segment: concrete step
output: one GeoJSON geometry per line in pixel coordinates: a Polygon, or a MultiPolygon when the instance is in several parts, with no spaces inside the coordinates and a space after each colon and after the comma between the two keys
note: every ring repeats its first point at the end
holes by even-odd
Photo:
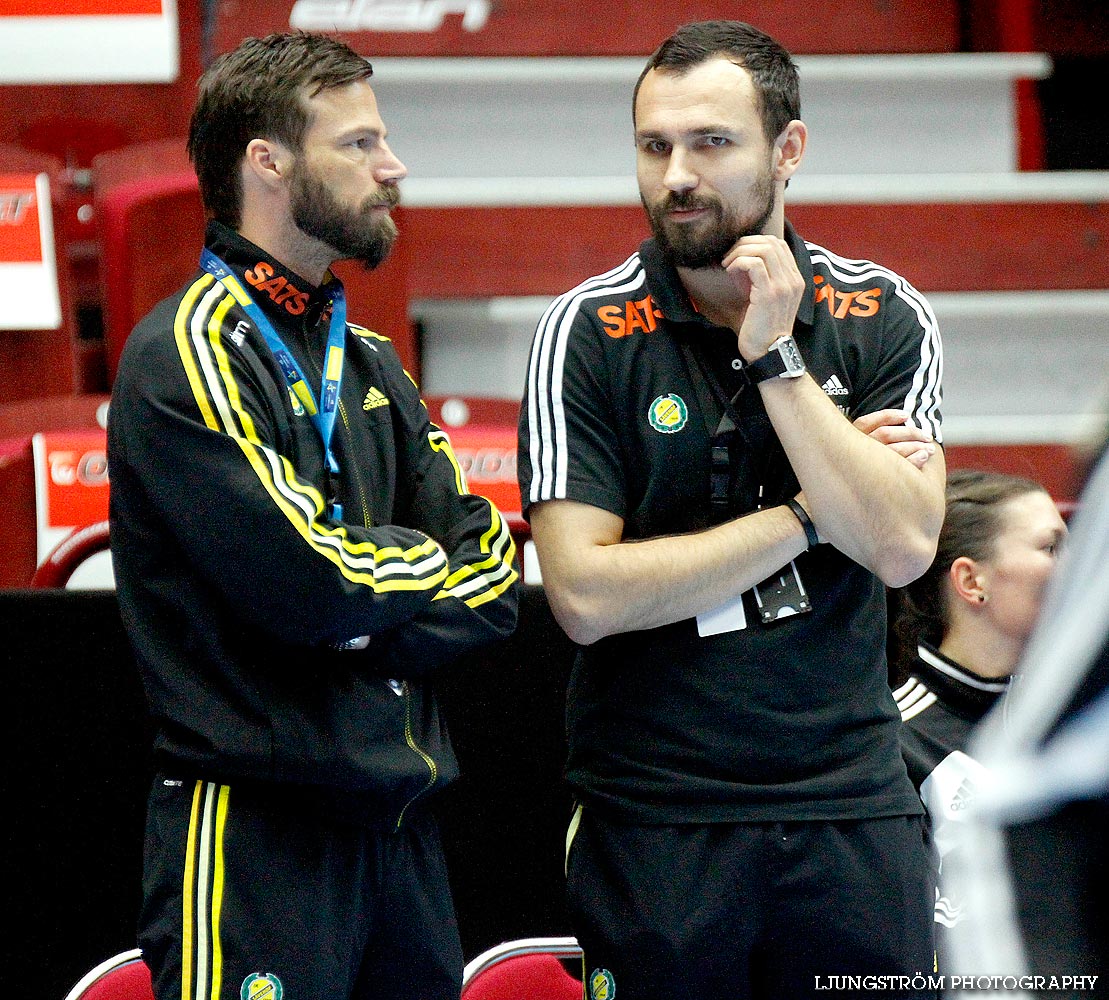
{"type": "MultiPolygon", "coordinates": [[[[375,58],[374,87],[394,149],[409,168],[413,186],[459,179],[576,178],[632,177],[634,173],[631,110],[632,90],[646,58],[525,58],[375,58]]],[[[940,54],[797,56],[801,79],[802,116],[811,130],[806,169],[816,174],[1005,172],[1017,169],[1019,154],[1015,82],[1046,78],[1052,66],[1048,57],[1038,53],[944,53],[940,54]]]]}

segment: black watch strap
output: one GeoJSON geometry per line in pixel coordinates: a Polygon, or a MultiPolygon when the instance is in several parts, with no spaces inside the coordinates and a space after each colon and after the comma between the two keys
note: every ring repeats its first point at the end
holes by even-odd
{"type": "Polygon", "coordinates": [[[746,365],[744,370],[750,383],[757,384],[770,378],[783,374],[786,370],[785,360],[778,351],[772,349],[764,356],[746,365]]]}
{"type": "Polygon", "coordinates": [[[792,336],[783,336],[774,342],[766,354],[745,366],[743,370],[749,384],[755,385],[773,377],[795,378],[805,373],[806,368],[802,357],[792,336]]]}

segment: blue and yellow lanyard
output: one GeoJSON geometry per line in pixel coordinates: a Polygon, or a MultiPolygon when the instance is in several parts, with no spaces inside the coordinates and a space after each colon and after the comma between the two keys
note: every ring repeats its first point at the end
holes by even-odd
{"type": "MultiPolygon", "coordinates": [[[[318,402],[302,370],[264,313],[224,262],[207,248],[202,248],[200,266],[216,278],[244,309],[261,333],[281,369],[290,390],[305,408],[320,435],[324,448],[326,470],[331,475],[337,475],[340,468],[330,446],[337,415],[343,368],[346,328],[346,312],[345,293],[341,282],[334,278],[327,285],[332,311],[318,402]]],[[[329,503],[329,514],[336,519],[342,518],[342,505],[332,499],[329,503]]]]}

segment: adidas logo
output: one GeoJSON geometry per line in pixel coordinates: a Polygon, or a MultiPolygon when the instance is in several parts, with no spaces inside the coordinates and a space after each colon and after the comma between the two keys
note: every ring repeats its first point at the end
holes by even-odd
{"type": "Polygon", "coordinates": [[[229,336],[232,341],[238,346],[241,347],[245,339],[246,333],[250,331],[250,326],[244,321],[239,321],[234,329],[229,336]]]}
{"type": "Polygon", "coordinates": [[[389,405],[389,399],[375,387],[371,387],[367,393],[363,401],[363,410],[366,411],[389,405]]]}
{"type": "Polygon", "coordinates": [[[968,808],[972,803],[976,793],[976,789],[969,779],[964,779],[955,793],[949,805],[950,811],[955,812],[962,811],[968,808]]]}
{"type": "Polygon", "coordinates": [[[823,391],[830,396],[839,395],[849,395],[849,390],[844,387],[837,376],[834,373],[822,386],[823,391]]]}

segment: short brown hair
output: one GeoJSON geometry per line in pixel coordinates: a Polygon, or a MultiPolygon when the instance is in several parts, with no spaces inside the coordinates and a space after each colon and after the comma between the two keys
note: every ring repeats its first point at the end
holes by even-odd
{"type": "Polygon", "coordinates": [[[800,118],[800,95],[798,70],[789,52],[769,35],[745,22],[725,20],[691,22],[677,29],[649,58],[635,86],[633,94],[633,121],[635,103],[640,87],[647,73],[655,69],[681,74],[715,57],[724,57],[746,70],[754,83],[764,132],[769,143],[774,141],[790,121],[800,118]]]}
{"type": "Polygon", "coordinates": [[[372,76],[371,64],[338,39],[318,34],[298,32],[245,39],[236,49],[217,58],[200,78],[198,99],[190,124],[187,148],[198,177],[202,199],[208,215],[236,228],[241,220],[242,189],[239,169],[247,144],[257,137],[281,142],[298,151],[310,119],[303,98],[372,76]]]}

